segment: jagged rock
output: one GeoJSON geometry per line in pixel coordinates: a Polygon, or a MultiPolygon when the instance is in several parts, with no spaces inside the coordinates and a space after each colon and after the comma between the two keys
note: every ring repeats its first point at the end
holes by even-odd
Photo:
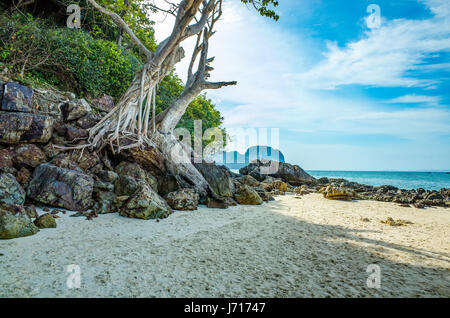
{"type": "MultiPolygon", "coordinates": [[[[116,190],[119,183],[119,187],[126,186],[124,183],[123,178],[126,177],[132,178],[136,180],[141,180],[147,182],[156,192],[158,189],[158,182],[156,178],[152,175],[143,169],[139,164],[126,161],[122,161],[115,169],[115,172],[119,175],[119,179],[116,182],[116,190]]],[[[119,195],[124,195],[128,191],[118,191],[122,194],[116,193],[119,195]]]]}
{"type": "Polygon", "coordinates": [[[13,168],[12,155],[9,149],[0,149],[0,167],[6,167],[13,168]]]}
{"type": "Polygon", "coordinates": [[[85,139],[88,137],[88,133],[87,130],[83,129],[77,128],[71,125],[65,125],[66,129],[66,140],[71,141],[85,139]]]}
{"type": "Polygon", "coordinates": [[[21,112],[32,112],[32,107],[33,91],[31,88],[12,82],[4,84],[3,91],[3,97],[0,109],[6,111],[21,112]]]}
{"type": "Polygon", "coordinates": [[[44,228],[56,228],[57,225],[54,217],[49,213],[45,213],[34,220],[34,224],[39,228],[41,229],[44,228]]]}
{"type": "Polygon", "coordinates": [[[127,149],[120,154],[126,159],[131,162],[135,162],[138,164],[150,174],[154,176],[159,176],[166,175],[167,171],[165,165],[165,159],[162,153],[158,149],[146,146],[144,149],[135,148],[127,149]]]}
{"type": "Polygon", "coordinates": [[[172,209],[179,210],[196,210],[198,205],[199,199],[199,195],[192,189],[181,189],[174,192],[169,193],[166,197],[166,201],[172,209]]]}
{"type": "Polygon", "coordinates": [[[93,106],[97,108],[101,111],[107,112],[111,110],[114,106],[114,101],[113,97],[109,96],[110,95],[103,94],[103,96],[99,98],[94,99],[93,102],[93,106]]]}
{"type": "Polygon", "coordinates": [[[16,179],[20,184],[22,187],[26,185],[29,181],[31,177],[31,173],[27,168],[23,167],[17,172],[16,179]]]}
{"type": "Polygon", "coordinates": [[[11,204],[0,203],[0,208],[4,210],[6,210],[12,213],[13,214],[21,214],[25,215],[31,219],[34,219],[38,217],[38,214],[34,205],[30,204],[25,205],[11,204]]]}
{"type": "Polygon", "coordinates": [[[259,186],[260,182],[256,180],[256,179],[249,175],[244,175],[244,176],[236,178],[236,180],[240,182],[242,184],[250,186],[255,187],[259,186]]]}
{"type": "Polygon", "coordinates": [[[337,200],[344,200],[351,201],[355,197],[355,193],[353,191],[346,189],[331,186],[327,186],[327,187],[322,189],[320,192],[322,192],[323,196],[328,199],[337,200]]]}
{"type": "Polygon", "coordinates": [[[282,181],[276,181],[278,180],[272,182],[272,184],[273,188],[282,192],[287,192],[288,188],[287,189],[287,185],[286,183],[282,181]]]}
{"type": "Polygon", "coordinates": [[[106,170],[102,170],[98,172],[97,175],[100,179],[101,180],[105,182],[109,182],[114,183],[118,178],[118,174],[113,171],[106,170]]]}
{"type": "Polygon", "coordinates": [[[263,203],[263,201],[256,191],[247,185],[243,185],[236,189],[235,196],[236,201],[240,204],[251,205],[259,205],[263,203]]]}
{"type": "Polygon", "coordinates": [[[9,239],[27,236],[36,234],[39,230],[39,228],[35,226],[30,218],[21,209],[14,211],[7,209],[3,206],[0,206],[0,239],[9,239]]]}
{"type": "Polygon", "coordinates": [[[244,175],[256,175],[260,174],[263,176],[267,175],[276,178],[280,178],[283,182],[288,182],[293,185],[300,185],[306,183],[316,182],[314,178],[307,173],[297,165],[293,165],[286,163],[267,160],[254,160],[248,165],[240,169],[239,172],[244,175]],[[270,166],[274,167],[275,172],[269,171],[263,171],[260,169],[269,169],[270,166]],[[263,172],[271,172],[266,174],[263,172]]]}
{"type": "Polygon", "coordinates": [[[76,123],[77,126],[83,129],[88,129],[94,127],[102,118],[102,116],[100,114],[91,112],[77,120],[76,123]]]}
{"type": "Polygon", "coordinates": [[[235,190],[233,180],[230,171],[224,166],[206,163],[196,163],[195,166],[196,167],[219,197],[232,197],[235,190]]]}
{"type": "Polygon", "coordinates": [[[263,189],[263,190],[267,192],[271,192],[273,189],[273,188],[272,184],[267,183],[265,182],[261,182],[259,185],[259,187],[263,189]]]}
{"type": "Polygon", "coordinates": [[[43,115],[24,113],[0,112],[0,142],[9,144],[24,143],[30,143],[34,142],[39,143],[45,143],[49,141],[52,136],[53,128],[53,123],[54,121],[52,117],[43,115]]]}
{"type": "Polygon", "coordinates": [[[158,185],[158,193],[163,196],[164,196],[171,192],[177,191],[177,190],[181,188],[175,176],[171,175],[172,174],[168,174],[166,175],[157,177],[158,185]]]}
{"type": "Polygon", "coordinates": [[[23,144],[25,145],[20,145],[16,147],[11,151],[12,155],[12,159],[14,164],[16,168],[20,169],[20,167],[27,167],[34,168],[43,163],[47,162],[47,157],[43,151],[37,146],[33,144],[23,144]]]}
{"type": "Polygon", "coordinates": [[[295,194],[299,195],[303,195],[310,194],[312,191],[308,189],[305,185],[301,185],[303,186],[296,187],[293,191],[295,194]]]}
{"type": "Polygon", "coordinates": [[[91,111],[91,107],[90,106],[85,99],[79,99],[77,100],[71,100],[61,105],[61,111],[65,122],[75,120],[80,118],[84,116],[90,112],[91,111]]]}
{"type": "Polygon", "coordinates": [[[99,190],[95,191],[93,197],[95,202],[93,210],[99,214],[101,214],[117,212],[117,208],[115,204],[117,195],[113,192],[105,191],[97,191],[99,190]]]}
{"type": "MultiPolygon", "coordinates": [[[[210,208],[225,209],[229,207],[229,202],[223,199],[216,199],[208,198],[207,202],[206,203],[207,207],[210,208]]],[[[229,196],[228,199],[230,199],[229,196]]]]}
{"type": "Polygon", "coordinates": [[[263,189],[259,187],[253,189],[258,193],[258,194],[264,202],[265,202],[276,200],[273,197],[271,192],[267,192],[263,189]]]}
{"type": "Polygon", "coordinates": [[[126,200],[122,202],[119,208],[119,215],[132,218],[149,219],[159,219],[168,217],[172,212],[171,207],[146,183],[141,181],[138,186],[137,190],[130,196],[126,200]]]}
{"type": "Polygon", "coordinates": [[[16,204],[20,205],[24,203],[25,199],[25,192],[12,174],[8,173],[0,173],[0,202],[8,204],[16,204]]]}
{"type": "Polygon", "coordinates": [[[71,210],[83,211],[88,209],[92,204],[91,199],[94,181],[90,176],[77,171],[61,168],[48,163],[42,164],[35,169],[32,180],[29,183],[27,190],[27,196],[36,201],[52,206],[65,208],[71,210]]]}

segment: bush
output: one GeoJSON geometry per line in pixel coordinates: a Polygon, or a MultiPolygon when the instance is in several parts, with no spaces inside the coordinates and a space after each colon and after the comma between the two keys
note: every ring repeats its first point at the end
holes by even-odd
{"type": "Polygon", "coordinates": [[[142,65],[138,56],[129,50],[118,47],[116,43],[102,39],[96,39],[84,31],[65,28],[56,28],[46,25],[44,21],[34,20],[31,15],[25,16],[16,14],[11,17],[0,16],[0,60],[9,66],[12,71],[19,73],[21,77],[28,77],[52,84],[63,89],[68,89],[82,95],[91,95],[96,96],[103,92],[117,98],[128,88],[136,72],[142,65]]]}

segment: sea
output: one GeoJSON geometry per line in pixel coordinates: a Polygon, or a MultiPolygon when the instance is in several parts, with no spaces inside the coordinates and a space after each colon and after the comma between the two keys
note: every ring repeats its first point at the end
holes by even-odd
{"type": "Polygon", "coordinates": [[[314,170],[306,170],[306,172],[316,178],[326,177],[331,178],[342,178],[350,181],[374,186],[387,185],[391,185],[401,189],[413,189],[422,188],[428,190],[438,190],[442,188],[450,188],[450,172],[412,172],[390,171],[336,171],[314,170]]]}

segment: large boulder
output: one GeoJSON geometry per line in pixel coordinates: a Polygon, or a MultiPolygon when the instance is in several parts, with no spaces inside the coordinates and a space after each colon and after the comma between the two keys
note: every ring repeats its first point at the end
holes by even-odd
{"type": "Polygon", "coordinates": [[[37,146],[33,144],[24,144],[16,147],[11,151],[12,155],[12,159],[15,166],[19,169],[22,167],[29,167],[34,168],[43,163],[47,162],[47,157],[43,151],[37,146]]]}
{"type": "Polygon", "coordinates": [[[0,239],[9,239],[27,236],[35,234],[40,230],[36,225],[35,226],[29,216],[20,209],[13,211],[15,210],[8,209],[3,206],[0,206],[0,239]]]}
{"type": "Polygon", "coordinates": [[[156,178],[147,171],[143,169],[140,165],[134,162],[123,161],[115,168],[115,172],[120,176],[116,182],[116,188],[121,193],[117,195],[126,195],[128,191],[122,191],[121,188],[123,187],[127,187],[126,182],[130,181],[129,178],[139,181],[139,180],[144,181],[149,185],[156,191],[158,187],[158,182],[156,178]]]}
{"type": "Polygon", "coordinates": [[[12,174],[8,173],[0,173],[0,202],[8,204],[18,204],[20,205],[24,203],[25,199],[25,192],[12,174]]]}
{"type": "Polygon", "coordinates": [[[192,189],[182,189],[177,191],[169,193],[166,197],[166,201],[172,209],[179,210],[196,210],[199,202],[199,195],[192,189]]]}
{"type": "Polygon", "coordinates": [[[267,160],[254,160],[248,165],[240,169],[239,172],[244,175],[250,175],[257,176],[258,174],[272,177],[282,179],[282,181],[287,182],[292,185],[301,185],[307,183],[315,182],[315,178],[314,178],[307,173],[300,167],[297,165],[293,165],[286,163],[267,160]]]}
{"type": "Polygon", "coordinates": [[[119,205],[119,214],[126,217],[144,219],[159,219],[168,217],[172,212],[170,207],[146,182],[140,182],[136,191],[128,198],[119,205]]]}
{"type": "Polygon", "coordinates": [[[61,105],[61,111],[65,122],[69,121],[76,120],[86,115],[91,111],[91,107],[90,106],[85,99],[78,99],[74,100],[71,100],[61,105]]]}
{"type": "Polygon", "coordinates": [[[52,206],[65,208],[71,210],[83,211],[88,209],[92,204],[91,200],[94,182],[91,176],[85,174],[77,171],[62,168],[49,164],[41,164],[34,171],[32,180],[29,183],[27,190],[27,196],[38,202],[52,206]]]}
{"type": "Polygon", "coordinates": [[[247,185],[243,185],[236,189],[235,197],[236,201],[240,204],[249,205],[259,205],[263,203],[263,201],[259,194],[253,189],[247,185]]]}
{"type": "Polygon", "coordinates": [[[31,88],[12,82],[4,84],[3,91],[3,97],[0,109],[5,111],[22,112],[31,112],[32,108],[33,91],[31,88]]]}
{"type": "Polygon", "coordinates": [[[323,195],[325,198],[333,200],[342,200],[349,201],[353,200],[356,196],[356,194],[352,190],[334,186],[330,185],[328,186],[323,188],[319,190],[323,195]]]}
{"type": "Polygon", "coordinates": [[[206,163],[198,163],[194,165],[202,175],[211,186],[218,196],[223,197],[232,197],[235,190],[233,180],[230,171],[224,166],[206,163]]]}
{"type": "Polygon", "coordinates": [[[39,143],[47,143],[52,136],[54,119],[49,116],[27,113],[0,112],[0,142],[9,144],[24,143],[30,143],[34,142],[39,143]]]}

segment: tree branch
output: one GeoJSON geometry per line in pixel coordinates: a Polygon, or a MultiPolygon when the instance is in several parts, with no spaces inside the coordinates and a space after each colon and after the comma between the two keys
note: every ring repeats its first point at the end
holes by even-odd
{"type": "Polygon", "coordinates": [[[107,15],[111,17],[111,18],[116,25],[127,33],[135,44],[137,45],[142,54],[143,54],[148,58],[146,59],[150,59],[153,57],[153,53],[145,47],[145,46],[138,38],[134,33],[119,15],[101,6],[94,0],[87,0],[91,5],[102,13],[107,15]]]}

